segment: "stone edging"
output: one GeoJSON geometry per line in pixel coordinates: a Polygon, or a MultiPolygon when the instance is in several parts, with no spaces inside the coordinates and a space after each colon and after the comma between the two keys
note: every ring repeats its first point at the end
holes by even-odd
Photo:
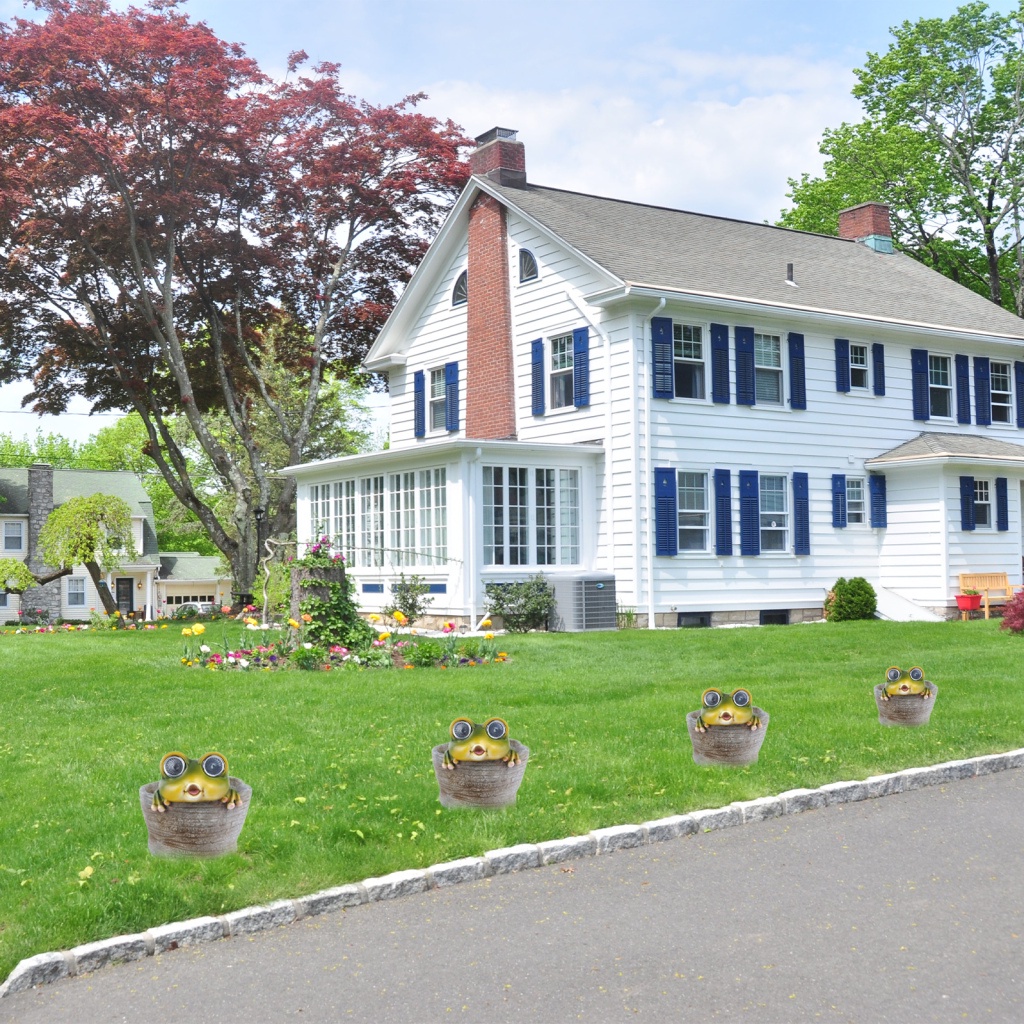
{"type": "Polygon", "coordinates": [[[857,781],[834,782],[815,789],[794,789],[784,793],[633,825],[622,825],[596,829],[588,834],[533,844],[521,844],[419,869],[403,870],[294,899],[238,910],[219,917],[208,916],[159,926],[139,934],[120,936],[81,945],[68,951],[43,953],[22,960],[0,987],[0,998],[70,976],[91,972],[113,963],[134,961],[184,946],[261,931],[339,909],[412,894],[525,869],[597,855],[833,805],[880,797],[1024,766],[1024,748],[1013,751],[919,767],[857,781]]]}

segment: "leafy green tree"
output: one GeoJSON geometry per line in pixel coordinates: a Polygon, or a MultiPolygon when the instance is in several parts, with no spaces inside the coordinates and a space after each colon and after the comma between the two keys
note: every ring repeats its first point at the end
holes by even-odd
{"type": "Polygon", "coordinates": [[[46,462],[57,468],[73,468],[78,465],[78,445],[59,434],[45,434],[38,428],[33,439],[26,435],[19,439],[10,434],[0,432],[0,467],[24,467],[38,461],[46,462]]]}
{"type": "Polygon", "coordinates": [[[133,534],[131,509],[122,498],[101,494],[72,497],[52,511],[40,532],[39,541],[46,564],[68,570],[76,564],[84,564],[91,577],[108,615],[113,614],[118,609],[102,575],[114,571],[124,562],[137,557],[133,534]]]}
{"type": "Polygon", "coordinates": [[[889,203],[896,243],[901,250],[1020,314],[1024,313],[1024,264],[1021,204],[1024,183],[1024,2],[1007,14],[991,11],[983,1],[963,5],[949,19],[925,18],[892,28],[893,42],[885,54],[868,54],[853,92],[864,104],[864,121],[826,132],[820,148],[826,159],[823,176],[789,180],[793,208],[782,213],[781,225],[836,233],[838,210],[870,199],[889,203]]]}

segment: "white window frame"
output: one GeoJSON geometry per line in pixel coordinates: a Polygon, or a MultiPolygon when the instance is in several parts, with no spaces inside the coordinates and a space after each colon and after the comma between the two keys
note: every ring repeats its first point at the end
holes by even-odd
{"type": "Polygon", "coordinates": [[[383,475],[370,476],[359,479],[360,513],[360,534],[359,563],[361,567],[381,567],[384,563],[385,489],[383,475]]]}
{"type": "Polygon", "coordinates": [[[419,545],[421,561],[428,565],[447,565],[447,516],[446,471],[445,467],[436,467],[418,471],[419,493],[419,522],[420,540],[419,545]]]}
{"type": "Polygon", "coordinates": [[[869,361],[868,345],[850,342],[849,349],[850,383],[851,389],[866,391],[870,386],[869,361]]]}
{"type": "Polygon", "coordinates": [[[698,401],[707,401],[707,349],[705,337],[706,333],[702,325],[673,322],[673,393],[676,398],[698,401]],[[681,368],[690,368],[697,386],[693,388],[699,394],[682,394],[680,376],[681,368]]]}
{"type": "Polygon", "coordinates": [[[539,265],[535,255],[531,250],[524,248],[520,248],[519,253],[519,283],[523,284],[535,281],[539,278],[539,265]],[[530,264],[532,264],[532,274],[531,271],[530,264]]]}
{"type": "Polygon", "coordinates": [[[993,524],[990,480],[974,479],[974,517],[976,529],[991,529],[993,524]]]}
{"type": "Polygon", "coordinates": [[[549,358],[550,396],[550,406],[551,410],[574,407],[573,375],[574,369],[574,354],[573,337],[572,332],[553,336],[548,341],[549,358]]]}
{"type": "Polygon", "coordinates": [[[351,479],[333,483],[334,546],[341,552],[347,566],[352,567],[355,563],[356,537],[356,480],[351,479]]]}
{"type": "Polygon", "coordinates": [[[389,474],[390,522],[390,564],[400,566],[414,565],[418,562],[416,544],[416,475],[414,470],[389,474]]]}
{"type": "Polygon", "coordinates": [[[468,303],[468,270],[463,270],[457,276],[453,285],[451,303],[453,308],[464,306],[468,303]]]}
{"type": "Polygon", "coordinates": [[[25,550],[25,522],[18,520],[4,522],[3,550],[5,553],[12,552],[21,552],[25,550]],[[17,528],[17,547],[13,546],[10,542],[15,534],[15,528],[17,528]]]}
{"type": "Polygon", "coordinates": [[[1010,425],[1014,422],[1013,415],[1013,384],[1011,363],[993,359],[990,363],[990,395],[991,407],[990,416],[992,424],[1003,424],[1010,425]],[[1005,386],[997,390],[996,386],[997,372],[1005,386]],[[1006,369],[997,371],[996,367],[1001,367],[1006,369]]]}
{"type": "Polygon", "coordinates": [[[66,598],[68,607],[79,607],[84,608],[86,605],[86,582],[84,577],[72,577],[68,576],[67,583],[66,598]],[[74,591],[71,586],[74,585],[74,591]],[[81,598],[77,601],[75,598],[81,598]]]}
{"type": "Polygon", "coordinates": [[[786,553],[789,549],[789,537],[790,531],[789,480],[785,474],[759,474],[759,516],[760,547],[762,553],[786,553]],[[779,482],[782,486],[765,487],[769,481],[779,482]],[[770,505],[781,505],[771,509],[770,505]],[[767,499],[778,499],[773,502],[767,499]]]}
{"type": "Polygon", "coordinates": [[[867,506],[865,496],[865,478],[847,476],[846,481],[846,493],[847,525],[861,525],[867,522],[867,506]]]}
{"type": "Polygon", "coordinates": [[[309,486],[310,518],[310,545],[318,544],[323,536],[330,536],[331,520],[331,509],[330,504],[331,484],[318,484],[309,486]]]}
{"type": "Polygon", "coordinates": [[[939,353],[928,352],[929,418],[952,419],[954,414],[953,360],[951,356],[939,353]],[[948,407],[948,413],[936,412],[936,403],[944,396],[948,407]],[[943,375],[946,382],[942,382],[943,375]]]}
{"type": "Polygon", "coordinates": [[[678,470],[677,475],[677,506],[678,550],[679,554],[708,553],[710,538],[710,514],[708,476],[706,471],[678,470]],[[695,539],[699,540],[699,544],[686,543],[695,539]]]}
{"type": "Polygon", "coordinates": [[[782,360],[782,340],[780,335],[761,333],[755,333],[753,342],[754,352],[754,373],[755,405],[783,406],[785,393],[782,360]],[[768,390],[768,381],[775,381],[772,392],[768,390]],[[769,358],[765,359],[767,353],[769,358]]]}
{"type": "Polygon", "coordinates": [[[429,377],[429,392],[427,417],[428,421],[427,425],[429,432],[446,432],[447,428],[446,411],[446,400],[447,392],[444,367],[430,369],[429,377]]]}

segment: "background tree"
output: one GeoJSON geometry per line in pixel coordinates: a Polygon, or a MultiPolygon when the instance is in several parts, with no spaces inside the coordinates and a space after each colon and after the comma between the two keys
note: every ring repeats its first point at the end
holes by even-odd
{"type": "Polygon", "coordinates": [[[1024,313],[1024,260],[1022,256],[1021,199],[1024,187],[1024,5],[1007,14],[993,13],[983,1],[963,5],[949,19],[927,18],[892,29],[894,41],[884,55],[869,53],[853,92],[864,103],[865,121],[826,132],[820,150],[827,157],[823,176],[789,180],[794,207],[782,213],[781,225],[836,233],[838,210],[870,199],[888,203],[893,217],[894,241],[901,250],[1020,314],[1024,313]]]}
{"type": "Polygon", "coordinates": [[[108,615],[113,614],[118,608],[102,575],[117,570],[125,559],[132,560],[137,557],[133,534],[131,509],[122,498],[102,494],[70,498],[51,512],[40,531],[39,540],[45,563],[69,572],[74,565],[83,564],[89,573],[108,615]]]}
{"type": "Polygon", "coordinates": [[[203,23],[194,23],[170,0],[115,13],[105,0],[36,0],[47,16],[40,24],[19,19],[0,27],[0,380],[33,377],[32,407],[39,412],[61,412],[72,395],[82,394],[99,410],[132,408],[145,425],[147,455],[230,564],[238,590],[251,592],[256,562],[255,509],[265,509],[272,532],[286,528],[294,495],[294,479],[272,488],[271,469],[301,461],[315,423],[325,367],[355,367],[468,173],[458,154],[465,141],[457,127],[415,112],[416,96],[391,106],[374,107],[342,93],[336,65],[322,63],[303,75],[304,53],[292,54],[287,81],[272,83],[238,46],[220,41],[203,23]],[[186,419],[193,438],[232,501],[216,508],[194,476],[171,421],[178,413],[186,419]],[[284,457],[272,468],[256,433],[258,420],[272,426],[284,457]],[[281,387],[281,368],[288,372],[287,402],[281,387]],[[296,416],[286,410],[299,393],[296,416]]]}

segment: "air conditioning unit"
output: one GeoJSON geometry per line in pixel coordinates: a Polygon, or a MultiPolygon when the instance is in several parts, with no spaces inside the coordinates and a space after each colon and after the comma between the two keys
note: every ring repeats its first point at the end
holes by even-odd
{"type": "Polygon", "coordinates": [[[615,578],[611,575],[588,574],[572,577],[548,577],[555,593],[555,610],[549,627],[555,631],[611,630],[617,628],[615,578]]]}

